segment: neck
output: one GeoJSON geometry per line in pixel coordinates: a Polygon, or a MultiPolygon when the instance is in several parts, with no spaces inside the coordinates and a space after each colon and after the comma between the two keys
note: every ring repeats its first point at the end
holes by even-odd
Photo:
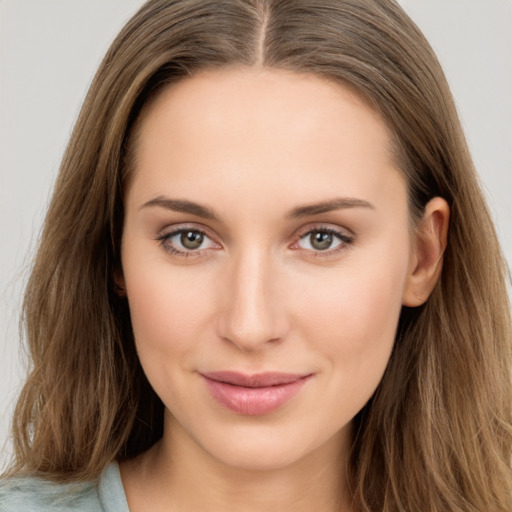
{"type": "Polygon", "coordinates": [[[270,510],[301,512],[348,512],[352,510],[346,484],[347,433],[340,433],[324,445],[301,459],[283,467],[263,469],[240,468],[227,465],[214,458],[200,447],[175,424],[171,429],[167,423],[163,439],[136,459],[125,463],[120,467],[131,512],[150,509],[156,512],[185,510],[189,512],[203,511],[216,512],[227,512],[243,510],[247,512],[266,512],[270,510]]]}

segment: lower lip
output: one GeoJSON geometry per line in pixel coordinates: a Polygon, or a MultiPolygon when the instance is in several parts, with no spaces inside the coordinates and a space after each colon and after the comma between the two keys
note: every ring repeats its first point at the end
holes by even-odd
{"type": "Polygon", "coordinates": [[[310,376],[307,376],[285,384],[263,387],[252,388],[234,385],[223,382],[217,381],[204,377],[207,386],[209,391],[215,400],[230,410],[240,414],[255,416],[271,413],[281,407],[292,399],[303,387],[310,376]]]}

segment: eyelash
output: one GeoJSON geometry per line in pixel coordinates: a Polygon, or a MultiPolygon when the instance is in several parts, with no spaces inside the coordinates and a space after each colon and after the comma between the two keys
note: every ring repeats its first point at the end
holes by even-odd
{"type": "MultiPolygon", "coordinates": [[[[305,239],[315,233],[323,233],[332,235],[340,242],[334,249],[318,250],[306,250],[311,256],[318,257],[328,257],[348,249],[354,243],[354,237],[331,227],[325,226],[315,226],[298,235],[298,239],[290,247],[295,250],[301,249],[298,245],[300,241],[305,239]]],[[[183,257],[198,257],[211,250],[212,246],[205,249],[192,250],[181,250],[169,244],[169,241],[176,236],[189,232],[198,234],[209,240],[213,244],[220,245],[213,241],[204,230],[198,228],[188,227],[185,226],[159,236],[157,240],[167,252],[174,256],[183,257]]]]}
{"type": "Polygon", "coordinates": [[[194,257],[199,256],[213,248],[210,247],[205,249],[191,250],[193,249],[185,250],[180,250],[170,244],[170,240],[176,236],[186,233],[196,233],[211,241],[211,243],[215,244],[207,233],[202,229],[191,227],[186,227],[186,226],[161,235],[157,239],[165,250],[172,255],[185,258],[188,257],[194,257]]]}
{"type": "Polygon", "coordinates": [[[292,245],[297,245],[302,240],[306,239],[314,233],[321,233],[331,235],[339,241],[338,245],[332,249],[320,250],[311,250],[312,255],[316,257],[327,257],[345,250],[354,242],[354,237],[350,236],[343,232],[328,226],[316,226],[309,229],[300,235],[298,241],[292,245]]]}

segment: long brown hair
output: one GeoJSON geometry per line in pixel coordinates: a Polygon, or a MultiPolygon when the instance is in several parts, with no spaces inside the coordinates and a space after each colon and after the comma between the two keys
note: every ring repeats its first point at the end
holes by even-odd
{"type": "Polygon", "coordinates": [[[451,209],[451,222],[441,278],[424,307],[402,310],[393,354],[382,381],[371,400],[355,418],[355,432],[348,481],[359,511],[512,511],[512,449],[511,320],[506,288],[506,268],[444,75],[428,42],[394,0],[149,0],[129,22],[111,46],[91,86],[64,157],[25,297],[23,320],[34,364],[17,405],[13,422],[16,460],[13,472],[25,470],[56,481],[89,479],[98,475],[109,462],[138,455],[161,437],[163,406],[147,382],[136,355],[126,300],[116,292],[113,277],[118,265],[123,213],[123,185],[130,171],[129,150],[131,129],[141,110],[159,89],[203,69],[233,66],[266,66],[326,77],[354,87],[386,121],[396,141],[396,158],[409,186],[411,219],[418,221],[428,200],[437,195],[447,199],[451,209]]]}

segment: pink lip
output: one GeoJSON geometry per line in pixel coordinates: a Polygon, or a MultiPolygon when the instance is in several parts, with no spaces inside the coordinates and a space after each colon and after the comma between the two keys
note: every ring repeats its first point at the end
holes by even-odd
{"type": "Polygon", "coordinates": [[[237,413],[248,415],[261,415],[269,413],[282,406],[294,397],[302,388],[311,375],[301,375],[272,372],[252,375],[247,375],[236,372],[223,371],[215,372],[201,373],[211,394],[220,404],[237,413]]]}

